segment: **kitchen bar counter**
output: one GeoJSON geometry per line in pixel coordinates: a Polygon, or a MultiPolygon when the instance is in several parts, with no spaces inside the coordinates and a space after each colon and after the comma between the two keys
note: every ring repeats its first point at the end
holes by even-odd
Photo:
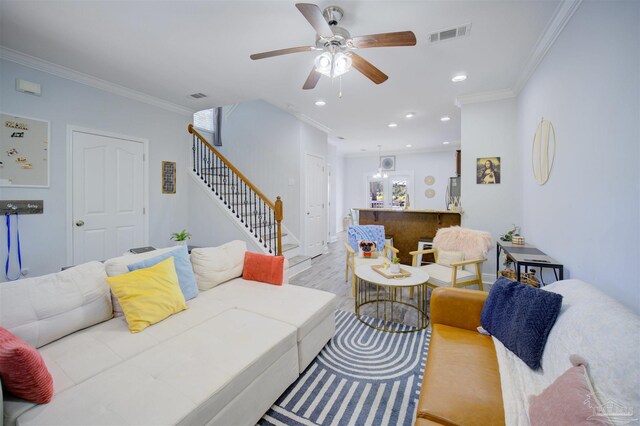
{"type": "Polygon", "coordinates": [[[461,218],[458,212],[443,210],[410,210],[388,209],[358,208],[359,225],[384,225],[387,236],[392,236],[394,240],[394,246],[400,251],[399,256],[402,264],[411,265],[412,258],[409,252],[417,250],[419,238],[433,238],[438,229],[461,224],[461,218]]]}

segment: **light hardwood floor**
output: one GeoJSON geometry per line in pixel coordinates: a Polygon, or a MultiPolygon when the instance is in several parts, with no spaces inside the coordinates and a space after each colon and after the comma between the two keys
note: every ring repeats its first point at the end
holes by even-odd
{"type": "MultiPolygon", "coordinates": [[[[316,257],[312,259],[312,268],[297,275],[291,279],[290,284],[327,291],[337,295],[337,309],[343,310],[349,312],[355,312],[355,300],[351,294],[351,281],[345,281],[345,262],[346,250],[344,246],[346,239],[346,232],[342,232],[337,235],[338,241],[328,244],[329,252],[316,257]]],[[[401,307],[397,307],[397,322],[403,322],[411,325],[416,323],[417,315],[413,309],[401,307]]],[[[366,315],[374,316],[375,308],[371,307],[364,307],[360,312],[366,315]]]]}

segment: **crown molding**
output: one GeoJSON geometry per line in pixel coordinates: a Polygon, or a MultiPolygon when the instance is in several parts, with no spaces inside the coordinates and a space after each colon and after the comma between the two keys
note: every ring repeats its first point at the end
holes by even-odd
{"type": "Polygon", "coordinates": [[[512,98],[516,96],[516,93],[510,89],[501,89],[496,91],[481,92],[473,94],[464,95],[456,97],[455,101],[455,105],[460,108],[464,105],[477,103],[494,101],[512,98]]]}
{"type": "Polygon", "coordinates": [[[330,134],[332,130],[328,127],[322,124],[302,113],[296,112],[291,112],[295,117],[304,122],[328,134],[330,134]]]}
{"type": "Polygon", "coordinates": [[[524,87],[529,79],[543,59],[582,2],[584,0],[563,0],[557,7],[553,17],[548,24],[545,30],[538,40],[531,54],[528,62],[513,88],[514,93],[518,94],[524,87]]]}
{"type": "Polygon", "coordinates": [[[183,115],[192,115],[195,110],[160,99],[132,89],[100,79],[96,77],[73,70],[5,47],[0,45],[0,58],[50,74],[98,89],[173,112],[183,115]]]}
{"type": "Polygon", "coordinates": [[[398,150],[391,150],[381,151],[379,154],[377,151],[355,152],[348,152],[342,153],[338,152],[338,156],[345,158],[352,158],[375,157],[389,155],[408,155],[423,154],[445,152],[453,152],[461,147],[460,142],[452,142],[450,145],[429,148],[398,150]]]}

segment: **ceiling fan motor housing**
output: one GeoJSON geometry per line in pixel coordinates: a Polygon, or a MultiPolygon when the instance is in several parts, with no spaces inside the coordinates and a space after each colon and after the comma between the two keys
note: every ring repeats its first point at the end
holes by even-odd
{"type": "Polygon", "coordinates": [[[329,6],[323,10],[323,15],[327,22],[331,26],[337,26],[340,21],[343,17],[344,13],[343,9],[337,6],[329,6]]]}
{"type": "Polygon", "coordinates": [[[329,46],[335,46],[339,48],[343,49],[347,48],[347,41],[351,39],[351,35],[344,27],[334,26],[331,28],[335,36],[329,38],[325,38],[317,35],[316,44],[317,47],[323,49],[329,46]]]}

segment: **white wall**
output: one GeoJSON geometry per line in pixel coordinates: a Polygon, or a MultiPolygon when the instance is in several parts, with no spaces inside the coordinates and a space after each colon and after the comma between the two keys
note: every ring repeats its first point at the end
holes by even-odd
{"type": "Polygon", "coordinates": [[[344,171],[344,158],[338,153],[337,140],[329,140],[328,149],[328,168],[331,174],[329,181],[329,228],[328,232],[330,241],[335,241],[337,237],[337,233],[343,231],[343,218],[346,214],[343,207],[344,203],[343,197],[344,197],[343,177],[344,171]]]}
{"type": "MultiPolygon", "coordinates": [[[[456,171],[455,160],[455,151],[445,151],[443,152],[420,153],[382,154],[384,155],[396,155],[396,173],[413,173],[414,177],[413,186],[413,194],[410,198],[410,209],[446,209],[445,198],[445,192],[448,185],[448,178],[455,175],[456,171]],[[430,175],[435,177],[435,185],[427,186],[424,182],[424,178],[430,175]],[[436,194],[432,199],[427,198],[424,193],[427,188],[433,188],[436,194]]],[[[369,156],[344,157],[343,198],[343,208],[336,214],[342,217],[347,214],[351,208],[362,208],[367,207],[367,197],[366,176],[375,173],[378,168],[378,161],[379,155],[376,153],[369,156]]]]}
{"type": "Polygon", "coordinates": [[[517,139],[521,147],[522,181],[522,229],[526,239],[565,264],[565,275],[592,283],[636,311],[640,312],[640,283],[637,272],[637,264],[640,257],[640,175],[638,171],[640,156],[640,1],[596,2],[583,2],[519,96],[517,139]],[[557,138],[557,149],[554,167],[549,180],[543,187],[535,183],[530,170],[531,143],[535,129],[542,116],[553,122],[557,138]]]}
{"type": "MultiPolygon", "coordinates": [[[[67,126],[71,125],[149,139],[149,225],[150,231],[149,244],[159,247],[170,245],[169,234],[187,227],[187,213],[188,199],[185,183],[187,176],[185,172],[187,149],[190,139],[186,127],[192,117],[172,112],[103,91],[8,61],[0,59],[0,111],[8,113],[22,115],[49,121],[51,139],[49,145],[51,175],[49,188],[0,188],[0,199],[44,199],[44,215],[27,215],[20,217],[20,229],[23,260],[23,267],[30,268],[29,277],[56,271],[73,261],[66,256],[67,232],[67,198],[71,196],[66,190],[68,168],[66,147],[67,141],[67,126]],[[161,164],[163,160],[177,162],[177,195],[161,195],[161,164]],[[24,79],[42,84],[42,97],[20,93],[15,90],[15,78],[24,79]]],[[[6,259],[6,228],[2,226],[0,233],[0,258],[6,259]]]]}
{"type": "MultiPolygon", "coordinates": [[[[516,137],[517,115],[515,98],[497,101],[467,105],[463,106],[461,115],[462,183],[461,189],[463,210],[462,223],[464,227],[491,232],[494,241],[502,234],[512,228],[513,224],[521,224],[522,220],[520,190],[521,186],[520,161],[519,150],[516,137]],[[476,160],[483,157],[501,157],[501,184],[476,184],[476,160]]],[[[495,274],[496,262],[495,245],[488,254],[488,262],[483,264],[483,274],[495,274]]]]}

